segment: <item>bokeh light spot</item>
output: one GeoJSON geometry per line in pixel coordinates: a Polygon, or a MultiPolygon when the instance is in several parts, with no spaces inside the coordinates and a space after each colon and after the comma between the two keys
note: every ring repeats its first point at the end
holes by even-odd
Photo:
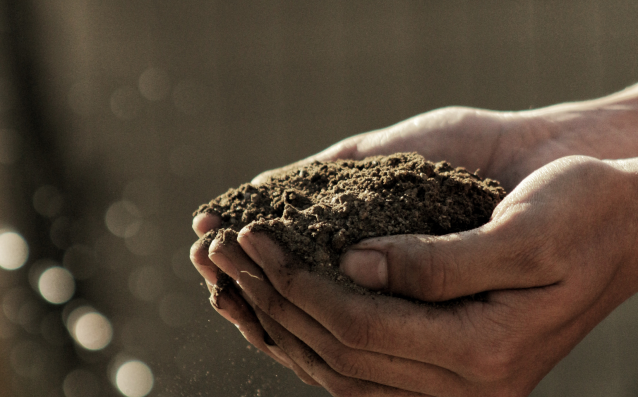
{"type": "Polygon", "coordinates": [[[51,267],[42,273],[39,278],[38,285],[38,289],[43,298],[49,302],[55,304],[61,304],[67,302],[73,295],[75,291],[75,282],[73,277],[69,271],[61,267],[51,267]]]}
{"type": "Polygon", "coordinates": [[[15,270],[21,268],[27,261],[29,251],[27,243],[21,235],[15,232],[6,231],[4,232],[0,232],[0,267],[7,270],[15,270]]]}
{"type": "Polygon", "coordinates": [[[139,210],[135,204],[126,200],[122,200],[112,204],[107,211],[105,217],[105,222],[109,231],[116,236],[124,238],[133,236],[138,232],[141,224],[141,215],[139,210]]]}
{"type": "Polygon", "coordinates": [[[33,263],[29,266],[28,277],[29,283],[35,292],[39,292],[39,288],[38,285],[40,277],[45,270],[52,267],[61,265],[57,262],[50,259],[39,259],[33,263]]]}
{"type": "Polygon", "coordinates": [[[147,395],[152,389],[154,382],[154,378],[151,369],[144,363],[138,360],[132,360],[125,363],[118,368],[116,375],[116,383],[117,387],[121,393],[128,397],[142,397],[147,395]]]}
{"type": "Polygon", "coordinates": [[[93,307],[86,305],[84,300],[78,299],[79,300],[74,300],[65,305],[62,314],[64,323],[72,337],[75,338],[74,333],[74,327],[78,319],[84,314],[97,311],[93,307]]]}
{"type": "Polygon", "coordinates": [[[166,98],[170,90],[170,82],[168,74],[164,70],[156,68],[148,68],[140,75],[139,82],[139,89],[142,96],[151,101],[158,101],[166,98]]]}
{"type": "Polygon", "coordinates": [[[103,315],[85,306],[75,309],[69,316],[67,325],[77,343],[84,348],[88,350],[100,350],[106,347],[112,341],[113,331],[110,321],[103,315]]]}

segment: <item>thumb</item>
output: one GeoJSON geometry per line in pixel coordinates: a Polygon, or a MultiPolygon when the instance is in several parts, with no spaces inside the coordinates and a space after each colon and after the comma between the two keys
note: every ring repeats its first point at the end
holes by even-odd
{"type": "Polygon", "coordinates": [[[425,301],[443,301],[492,290],[529,288],[549,285],[561,280],[557,267],[548,268],[548,261],[542,260],[543,249],[535,249],[538,239],[523,237],[521,233],[514,233],[488,224],[481,228],[466,232],[441,236],[411,235],[397,235],[366,240],[354,246],[341,257],[340,269],[356,283],[367,288],[393,293],[425,301]]]}

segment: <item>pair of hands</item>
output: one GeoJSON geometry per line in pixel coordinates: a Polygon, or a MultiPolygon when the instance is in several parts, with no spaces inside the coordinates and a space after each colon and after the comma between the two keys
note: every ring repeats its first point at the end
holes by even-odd
{"type": "MultiPolygon", "coordinates": [[[[341,269],[360,285],[427,301],[443,301],[476,293],[485,293],[486,300],[446,309],[422,305],[384,295],[360,296],[298,266],[287,266],[288,257],[267,236],[242,230],[237,245],[212,244],[207,250],[200,242],[194,244],[190,257],[212,290],[220,268],[236,280],[239,288],[227,288],[211,301],[218,312],[238,327],[248,341],[294,371],[305,383],[321,385],[335,396],[520,396],[529,394],[534,387],[591,329],[638,288],[638,268],[634,247],[638,230],[635,205],[638,182],[636,161],[601,161],[583,154],[601,158],[623,158],[638,155],[637,136],[631,128],[638,116],[627,98],[619,95],[602,100],[557,106],[534,111],[505,113],[463,108],[445,108],[412,118],[389,128],[351,137],[302,162],[348,158],[358,159],[373,155],[415,150],[432,161],[444,159],[500,181],[510,193],[496,209],[489,224],[471,231],[438,237],[405,235],[369,239],[359,243],[342,257],[341,269]]],[[[199,237],[220,225],[218,217],[198,214],[192,225],[199,237]]],[[[256,184],[268,177],[266,172],[253,180],[256,184]]]]}

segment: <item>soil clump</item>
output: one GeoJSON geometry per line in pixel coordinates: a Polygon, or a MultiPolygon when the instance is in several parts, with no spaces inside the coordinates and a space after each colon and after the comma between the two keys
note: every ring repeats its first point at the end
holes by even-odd
{"type": "MultiPolygon", "coordinates": [[[[246,183],[225,193],[200,207],[195,213],[211,213],[219,215],[223,223],[219,229],[208,233],[202,243],[208,245],[216,238],[227,244],[236,244],[237,232],[248,224],[255,231],[264,231],[292,255],[291,266],[305,266],[316,272],[322,273],[363,293],[368,293],[363,288],[357,287],[339,272],[339,257],[352,245],[367,238],[403,234],[441,235],[474,229],[488,222],[495,207],[505,196],[505,191],[497,181],[482,178],[462,168],[454,168],[446,162],[431,163],[416,153],[399,153],[388,156],[374,156],[359,161],[343,160],[332,162],[316,162],[271,177],[269,181],[257,186],[246,183]]],[[[220,279],[221,284],[228,282],[220,279]]]]}

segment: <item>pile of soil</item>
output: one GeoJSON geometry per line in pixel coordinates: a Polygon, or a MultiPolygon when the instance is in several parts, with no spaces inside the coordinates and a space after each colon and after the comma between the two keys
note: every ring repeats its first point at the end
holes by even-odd
{"type": "Polygon", "coordinates": [[[343,282],[348,282],[338,271],[339,257],[352,245],[366,238],[402,234],[418,234],[441,235],[473,229],[487,223],[496,205],[505,197],[505,192],[496,180],[484,179],[462,168],[453,168],[446,162],[432,163],[415,153],[398,153],[393,155],[370,157],[360,161],[342,160],[331,162],[317,162],[271,177],[267,183],[256,186],[247,183],[220,196],[201,206],[194,214],[205,213],[217,214],[222,220],[221,228],[206,235],[203,244],[210,244],[214,238],[229,244],[236,243],[237,232],[248,224],[253,230],[266,232],[294,257],[290,265],[305,266],[343,282]]]}

